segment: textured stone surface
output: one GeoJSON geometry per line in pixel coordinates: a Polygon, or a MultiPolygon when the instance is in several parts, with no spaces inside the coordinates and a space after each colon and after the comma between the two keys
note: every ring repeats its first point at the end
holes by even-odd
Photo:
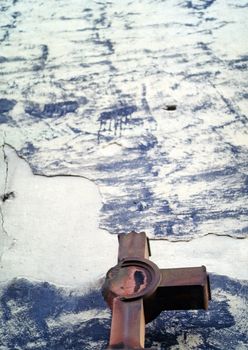
{"type": "Polygon", "coordinates": [[[151,242],[155,260],[161,267],[198,265],[206,264],[211,274],[213,299],[208,312],[193,312],[165,313],[147,328],[147,346],[156,346],[160,349],[247,349],[247,263],[247,183],[247,110],[248,6],[245,0],[173,0],[109,1],[53,0],[46,2],[39,0],[2,0],[0,5],[0,252],[1,307],[0,312],[0,350],[48,349],[104,349],[107,343],[111,317],[101,298],[99,290],[104,271],[115,262],[117,249],[116,233],[143,229],[156,242],[151,242]]]}

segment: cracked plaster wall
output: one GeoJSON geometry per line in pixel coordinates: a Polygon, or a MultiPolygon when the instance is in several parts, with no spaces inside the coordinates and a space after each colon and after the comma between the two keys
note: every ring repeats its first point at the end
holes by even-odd
{"type": "MultiPolygon", "coordinates": [[[[4,220],[4,233],[9,239],[2,254],[0,265],[1,300],[3,312],[0,316],[1,331],[0,338],[6,349],[12,349],[13,344],[19,344],[19,349],[77,349],[82,348],[86,349],[105,348],[107,343],[110,315],[99,292],[104,275],[108,268],[115,264],[117,249],[116,237],[99,228],[99,212],[102,204],[99,190],[94,183],[84,178],[69,176],[44,177],[33,174],[28,164],[20,158],[12,147],[3,144],[3,155],[0,168],[8,169],[8,177],[4,193],[14,192],[15,196],[0,202],[4,220]],[[57,335],[57,329],[66,330],[66,339],[57,335]],[[30,335],[26,335],[21,342],[20,334],[28,331],[30,335]],[[54,316],[54,308],[60,308],[58,314],[54,316]],[[21,326],[18,320],[21,317],[25,320],[21,326]]],[[[164,313],[157,320],[147,327],[147,343],[162,349],[166,348],[209,349],[213,348],[224,349],[229,340],[228,333],[233,339],[233,349],[245,349],[246,323],[242,322],[247,303],[247,283],[242,280],[247,280],[247,240],[213,235],[209,235],[186,242],[151,240],[152,258],[160,267],[198,266],[205,263],[211,275],[211,283],[213,298],[208,312],[164,313]],[[228,274],[229,278],[224,279],[220,274],[228,274]],[[210,332],[207,336],[206,330],[210,332]]]]}
{"type": "Polygon", "coordinates": [[[0,283],[0,350],[26,349],[57,350],[106,349],[110,325],[110,314],[100,295],[101,280],[108,268],[115,264],[117,249],[116,233],[131,230],[145,230],[151,238],[152,258],[160,267],[206,265],[209,271],[213,297],[209,311],[179,312],[164,313],[147,328],[146,347],[156,346],[160,349],[247,349],[247,343],[247,262],[247,103],[247,5],[245,1],[220,0],[186,1],[131,1],[128,6],[123,2],[68,1],[50,2],[19,0],[3,0],[0,5],[0,64],[1,74],[0,97],[0,126],[1,140],[0,163],[0,283]]]}
{"type": "MultiPolygon", "coordinates": [[[[99,215],[102,204],[100,193],[97,186],[91,181],[87,179],[73,176],[64,176],[46,177],[33,174],[28,164],[18,156],[15,150],[4,143],[2,147],[3,153],[1,168],[5,170],[4,190],[1,201],[2,229],[1,275],[0,280],[7,281],[18,276],[38,280],[44,280],[61,285],[79,286],[84,284],[93,283],[98,279],[103,277],[108,268],[115,264],[116,253],[118,248],[116,237],[99,228],[99,215]],[[97,256],[97,261],[92,261],[92,256],[97,256]]],[[[173,242],[150,239],[153,252],[153,259],[159,266],[166,263],[166,267],[192,266],[207,265],[209,272],[224,274],[228,273],[229,277],[244,279],[248,278],[246,266],[247,262],[247,240],[221,236],[211,234],[186,242],[173,242]],[[220,255],[221,250],[225,252],[220,255]]]]}

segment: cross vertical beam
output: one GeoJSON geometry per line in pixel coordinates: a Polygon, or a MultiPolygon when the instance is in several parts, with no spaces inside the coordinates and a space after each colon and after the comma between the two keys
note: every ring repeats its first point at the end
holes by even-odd
{"type": "Polygon", "coordinates": [[[110,349],[118,347],[121,349],[127,347],[131,349],[143,349],[145,340],[145,323],[143,301],[142,299],[139,299],[127,302],[123,301],[119,298],[115,298],[113,302],[113,312],[109,345],[110,349]]]}
{"type": "Polygon", "coordinates": [[[118,262],[119,262],[126,258],[132,257],[149,259],[151,255],[149,240],[144,232],[142,232],[138,234],[135,232],[130,232],[128,235],[124,234],[119,234],[118,237],[119,244],[118,257],[118,262]]]}

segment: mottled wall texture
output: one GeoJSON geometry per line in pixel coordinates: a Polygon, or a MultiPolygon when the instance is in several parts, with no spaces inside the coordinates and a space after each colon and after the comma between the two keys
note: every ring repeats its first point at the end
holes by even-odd
{"type": "Polygon", "coordinates": [[[165,311],[147,327],[146,346],[174,350],[188,349],[243,350],[248,349],[248,240],[248,131],[247,124],[248,72],[248,3],[244,0],[143,0],[136,1],[105,0],[0,0],[0,350],[102,350],[107,347],[110,328],[111,314],[101,296],[101,285],[105,272],[117,261],[117,234],[132,231],[145,231],[151,240],[153,260],[161,267],[206,266],[210,274],[212,300],[208,311],[165,311]]]}

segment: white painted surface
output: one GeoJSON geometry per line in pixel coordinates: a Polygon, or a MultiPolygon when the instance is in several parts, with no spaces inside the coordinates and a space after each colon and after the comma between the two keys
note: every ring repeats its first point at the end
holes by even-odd
{"type": "Polygon", "coordinates": [[[166,268],[199,266],[204,265],[207,267],[207,271],[229,276],[233,278],[242,279],[248,279],[248,253],[248,239],[234,239],[230,237],[212,235],[208,235],[200,238],[194,239],[187,243],[183,242],[153,241],[151,242],[152,254],[152,260],[160,266],[166,268]]]}
{"type": "Polygon", "coordinates": [[[5,243],[4,252],[1,260],[0,281],[5,281],[17,277],[24,277],[37,280],[45,280],[60,285],[84,287],[105,274],[107,269],[116,263],[117,243],[116,239],[105,231],[98,228],[101,199],[97,186],[91,181],[83,178],[66,176],[48,178],[41,176],[34,176],[28,164],[17,156],[14,150],[6,146],[5,149],[9,167],[7,191],[14,191],[16,197],[2,203],[4,222],[4,228],[8,235],[8,243],[5,243]]]}

